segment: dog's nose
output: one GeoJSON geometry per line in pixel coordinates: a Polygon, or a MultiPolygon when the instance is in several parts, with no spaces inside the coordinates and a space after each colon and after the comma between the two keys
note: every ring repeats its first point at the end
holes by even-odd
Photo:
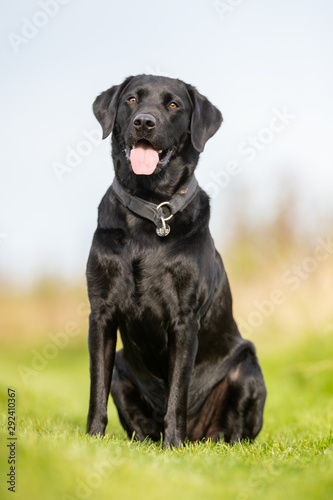
{"type": "Polygon", "coordinates": [[[139,131],[148,131],[153,130],[156,124],[156,120],[154,116],[148,113],[142,113],[137,115],[136,115],[133,121],[134,127],[139,131]]]}

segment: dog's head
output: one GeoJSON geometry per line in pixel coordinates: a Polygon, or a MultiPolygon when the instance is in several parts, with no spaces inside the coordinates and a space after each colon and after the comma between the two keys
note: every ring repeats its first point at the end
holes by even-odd
{"type": "Polygon", "coordinates": [[[211,104],[209,100],[198,92],[194,87],[179,80],[164,77],[147,75],[140,75],[135,77],[129,77],[120,85],[114,86],[100,94],[96,99],[93,106],[94,113],[103,128],[103,139],[113,132],[113,156],[115,163],[115,168],[127,169],[137,175],[152,175],[164,171],[181,158],[183,163],[193,163],[194,167],[208,139],[213,136],[220,126],[222,121],[222,116],[219,110],[211,104]]]}

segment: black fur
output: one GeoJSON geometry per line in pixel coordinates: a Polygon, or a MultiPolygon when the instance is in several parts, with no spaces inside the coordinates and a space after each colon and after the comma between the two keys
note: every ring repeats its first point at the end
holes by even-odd
{"type": "MultiPolygon", "coordinates": [[[[91,386],[87,433],[104,435],[107,419],[107,403],[110,391],[117,407],[121,423],[129,435],[143,441],[148,436],[158,441],[162,433],[164,447],[181,445],[185,439],[222,438],[228,442],[255,438],[261,428],[266,389],[253,344],[242,339],[232,315],[232,300],[228,282],[221,258],[216,250],[208,228],[210,212],[208,195],[200,189],[191,203],[170,220],[171,233],[165,238],[157,237],[153,223],[134,214],[122,206],[110,188],[99,206],[98,226],[94,236],[87,266],[88,293],[91,306],[89,340],[91,386]],[[124,348],[116,352],[117,329],[121,336],[124,348]]],[[[156,204],[169,200],[193,174],[206,142],[218,129],[222,121],[221,113],[193,87],[179,80],[155,76],[141,75],[127,78],[124,83],[102,93],[94,102],[94,112],[102,127],[104,139],[112,132],[112,156],[117,179],[129,193],[156,204]],[[172,153],[167,165],[160,162],[152,175],[135,175],[126,154],[126,146],[130,148],[139,139],[146,139],[158,150],[172,153]],[[135,116],[142,113],[154,116],[155,124],[152,128],[143,125],[139,131],[134,125],[135,116]]]]}

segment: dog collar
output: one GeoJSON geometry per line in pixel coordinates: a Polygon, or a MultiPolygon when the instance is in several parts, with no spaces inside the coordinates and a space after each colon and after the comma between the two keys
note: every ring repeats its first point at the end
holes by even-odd
{"type": "Polygon", "coordinates": [[[192,201],[199,188],[198,182],[194,176],[192,176],[189,182],[182,186],[173,198],[169,201],[163,202],[157,205],[137,197],[130,194],[124,189],[116,178],[114,178],[111,188],[116,196],[123,206],[127,208],[136,214],[153,222],[156,227],[156,234],[161,237],[167,236],[170,232],[170,226],[165,222],[170,220],[176,213],[185,209],[188,204],[192,201]],[[164,207],[169,209],[169,214],[165,214],[163,210],[164,207]]]}

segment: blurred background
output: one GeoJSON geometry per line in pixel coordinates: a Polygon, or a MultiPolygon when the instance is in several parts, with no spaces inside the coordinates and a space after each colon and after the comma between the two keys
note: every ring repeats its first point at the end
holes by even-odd
{"type": "Polygon", "coordinates": [[[146,73],[177,77],[194,85],[222,111],[224,119],[221,129],[208,143],[199,163],[196,177],[212,198],[211,230],[217,246],[223,255],[235,297],[235,312],[245,331],[257,333],[268,320],[293,333],[294,327],[331,328],[332,240],[332,218],[333,214],[331,140],[333,126],[332,3],[327,0],[266,2],[262,0],[189,1],[164,3],[150,0],[135,2],[58,0],[20,1],[3,5],[1,20],[2,39],[1,54],[3,73],[1,99],[1,135],[2,143],[0,215],[0,273],[3,314],[2,336],[11,339],[21,331],[22,335],[42,333],[48,328],[61,328],[71,314],[69,295],[77,305],[77,289],[85,297],[85,265],[96,223],[98,203],[113,179],[109,138],[102,142],[100,128],[92,113],[91,105],[97,94],[132,74],[146,73]],[[44,301],[49,297],[49,309],[44,310],[37,297],[44,301]],[[270,298],[275,289],[281,300],[270,298]]]}

